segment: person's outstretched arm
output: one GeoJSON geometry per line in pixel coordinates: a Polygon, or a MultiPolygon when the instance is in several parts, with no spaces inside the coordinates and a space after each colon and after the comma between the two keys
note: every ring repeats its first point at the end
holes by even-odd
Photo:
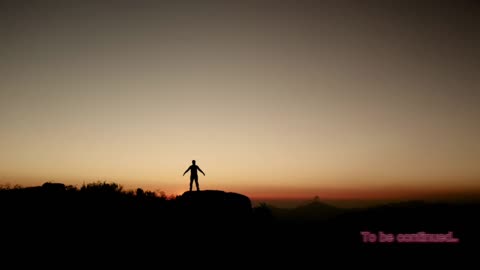
{"type": "Polygon", "coordinates": [[[198,169],[205,177],[205,174],[200,168],[199,166],[198,169]]]}
{"type": "Polygon", "coordinates": [[[183,174],[183,176],[191,169],[191,165],[183,174]]]}

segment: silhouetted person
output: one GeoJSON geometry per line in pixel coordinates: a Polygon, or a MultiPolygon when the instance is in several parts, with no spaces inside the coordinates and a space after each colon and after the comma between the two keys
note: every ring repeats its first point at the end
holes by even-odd
{"type": "Polygon", "coordinates": [[[205,177],[205,173],[196,165],[196,161],[194,160],[192,160],[192,165],[185,171],[183,175],[184,175],[190,170],[191,173],[190,178],[190,191],[192,191],[192,186],[194,180],[195,182],[197,190],[197,191],[201,191],[200,190],[198,182],[198,175],[197,170],[200,171],[205,177]]]}

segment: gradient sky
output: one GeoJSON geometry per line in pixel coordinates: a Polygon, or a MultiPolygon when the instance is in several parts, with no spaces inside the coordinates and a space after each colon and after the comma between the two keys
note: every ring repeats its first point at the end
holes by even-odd
{"type": "Polygon", "coordinates": [[[0,184],[39,185],[48,180],[80,186],[83,182],[114,181],[128,188],[159,189],[169,194],[184,192],[188,187],[189,177],[182,175],[194,158],[207,175],[200,178],[201,188],[240,192],[253,197],[268,197],[381,198],[454,190],[480,190],[480,16],[478,3],[471,1],[174,1],[76,1],[1,1],[0,11],[0,184]]]}

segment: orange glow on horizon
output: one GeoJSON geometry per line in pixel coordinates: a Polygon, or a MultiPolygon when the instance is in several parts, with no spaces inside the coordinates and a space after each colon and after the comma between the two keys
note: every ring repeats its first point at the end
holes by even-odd
{"type": "MultiPolygon", "coordinates": [[[[234,185],[227,183],[210,183],[208,178],[200,178],[200,184],[201,190],[222,190],[228,192],[233,192],[243,194],[249,197],[253,200],[276,200],[280,199],[293,200],[308,200],[318,196],[320,200],[387,200],[418,199],[456,197],[480,197],[480,185],[464,185],[442,184],[436,187],[421,185],[396,185],[382,186],[367,184],[358,187],[336,186],[324,186],[318,185],[315,187],[295,186],[282,184],[269,186],[261,185],[244,185],[238,182],[234,185]]],[[[79,187],[84,184],[100,181],[101,182],[114,182],[122,186],[124,190],[135,190],[140,188],[146,191],[153,191],[159,194],[163,194],[169,197],[181,195],[189,189],[189,177],[182,177],[177,183],[173,184],[169,182],[162,184],[158,181],[118,181],[109,179],[105,179],[92,181],[63,181],[59,179],[47,178],[43,181],[25,178],[20,181],[23,187],[30,186],[38,186],[48,181],[53,182],[58,182],[79,187]]],[[[16,186],[15,181],[8,181],[1,178],[3,185],[16,186]]],[[[477,182],[470,179],[464,182],[477,182]]],[[[192,190],[196,190],[194,185],[192,190]]]]}

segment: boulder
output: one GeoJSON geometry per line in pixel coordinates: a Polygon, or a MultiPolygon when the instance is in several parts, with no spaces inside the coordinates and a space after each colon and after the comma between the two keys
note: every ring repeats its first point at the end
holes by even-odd
{"type": "Polygon", "coordinates": [[[65,184],[61,183],[57,183],[47,182],[42,185],[43,190],[51,191],[55,192],[64,191],[66,190],[66,188],[65,184]]]}
{"type": "Polygon", "coordinates": [[[184,213],[197,216],[200,215],[210,218],[231,218],[240,219],[249,217],[252,213],[252,207],[251,200],[246,196],[238,193],[221,191],[219,190],[206,190],[202,191],[187,191],[176,199],[184,213]]]}

